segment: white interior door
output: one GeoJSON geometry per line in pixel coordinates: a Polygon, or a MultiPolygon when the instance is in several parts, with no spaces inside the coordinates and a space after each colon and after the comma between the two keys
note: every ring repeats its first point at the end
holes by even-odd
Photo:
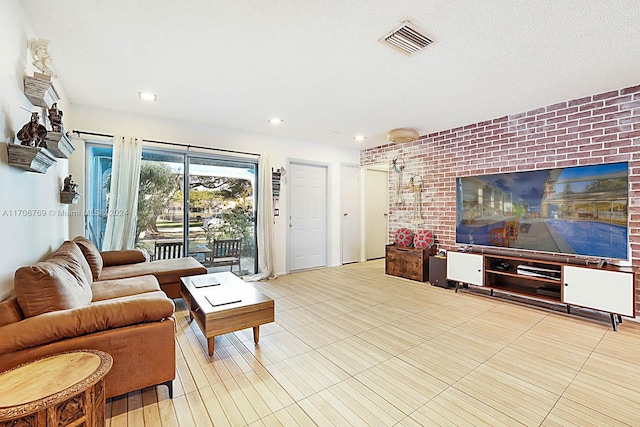
{"type": "Polygon", "coordinates": [[[341,190],[342,224],[341,234],[342,246],[342,264],[357,262],[360,260],[360,249],[361,245],[360,230],[360,169],[359,165],[351,165],[343,164],[341,168],[341,190]]]}
{"type": "Polygon", "coordinates": [[[387,170],[367,169],[366,173],[365,196],[365,246],[366,250],[365,254],[367,260],[382,258],[385,256],[385,246],[388,241],[388,174],[387,170]]]}
{"type": "Polygon", "coordinates": [[[304,164],[291,162],[290,167],[290,206],[288,242],[289,254],[288,258],[289,264],[289,270],[299,270],[327,266],[327,167],[322,165],[304,164]]]}

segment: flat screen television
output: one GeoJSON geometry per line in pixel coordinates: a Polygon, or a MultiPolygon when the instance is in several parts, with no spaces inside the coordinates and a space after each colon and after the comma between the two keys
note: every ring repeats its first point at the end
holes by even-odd
{"type": "Polygon", "coordinates": [[[504,248],[612,260],[628,260],[628,162],[505,173],[478,176],[458,177],[456,185],[457,205],[456,244],[463,245],[504,248]]]}

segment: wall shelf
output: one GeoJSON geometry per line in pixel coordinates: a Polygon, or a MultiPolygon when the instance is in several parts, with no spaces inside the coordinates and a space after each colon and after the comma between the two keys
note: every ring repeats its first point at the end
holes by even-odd
{"type": "Polygon", "coordinates": [[[8,161],[9,165],[31,172],[33,172],[45,174],[50,166],[56,163],[56,159],[51,152],[44,148],[38,147],[32,147],[9,143],[7,146],[8,154],[8,161]]]}
{"type": "Polygon", "coordinates": [[[68,159],[75,149],[71,142],[70,138],[66,134],[59,132],[55,132],[49,131],[44,139],[47,145],[47,148],[55,157],[68,159]]]}
{"type": "Polygon", "coordinates": [[[81,196],[81,194],[74,192],[70,192],[60,191],[60,203],[65,204],[77,204],[81,196]]]}
{"type": "Polygon", "coordinates": [[[48,109],[52,107],[52,105],[60,100],[59,96],[51,81],[28,76],[24,76],[24,92],[26,96],[33,105],[48,109]]]}

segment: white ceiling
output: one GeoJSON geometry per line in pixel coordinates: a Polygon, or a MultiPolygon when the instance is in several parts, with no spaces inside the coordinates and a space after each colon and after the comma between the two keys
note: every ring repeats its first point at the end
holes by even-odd
{"type": "Polygon", "coordinates": [[[37,36],[50,39],[53,67],[70,103],[193,122],[355,148],[366,148],[387,143],[386,132],[397,127],[414,127],[421,135],[618,88],[640,84],[640,0],[241,0],[233,1],[211,0],[20,0],[37,36]],[[405,55],[377,41],[407,19],[424,30],[434,43],[412,57],[405,55]],[[139,89],[157,93],[158,101],[152,104],[137,99],[139,89]],[[281,116],[285,121],[278,127],[266,123],[273,116],[281,116]],[[352,139],[359,132],[368,138],[359,144],[352,139]]]}

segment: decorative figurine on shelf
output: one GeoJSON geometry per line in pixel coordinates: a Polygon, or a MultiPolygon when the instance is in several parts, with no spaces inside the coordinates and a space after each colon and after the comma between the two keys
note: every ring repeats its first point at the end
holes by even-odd
{"type": "Polygon", "coordinates": [[[33,60],[34,58],[33,66],[37,69],[42,73],[54,77],[56,77],[53,71],[49,66],[52,62],[51,55],[48,51],[48,46],[51,41],[50,40],[41,38],[42,39],[32,39],[28,41],[28,48],[30,49],[33,60]]]}
{"type": "Polygon", "coordinates": [[[395,173],[395,190],[394,203],[404,204],[404,197],[402,191],[402,173],[405,167],[404,159],[401,156],[392,160],[393,169],[395,173]]]}
{"type": "Polygon", "coordinates": [[[17,134],[17,138],[21,141],[21,145],[33,147],[41,147],[46,148],[47,146],[44,139],[47,135],[47,131],[45,127],[39,123],[39,112],[32,112],[30,122],[24,125],[17,134]]]}
{"type": "Polygon", "coordinates": [[[63,188],[62,192],[71,192],[76,193],[77,184],[73,183],[72,175],[68,175],[64,180],[63,188]]]}
{"type": "Polygon", "coordinates": [[[422,203],[421,199],[422,185],[422,177],[419,175],[414,175],[410,177],[409,186],[414,194],[414,218],[412,221],[413,224],[418,224],[422,223],[422,203]]]}
{"type": "Polygon", "coordinates": [[[54,103],[49,110],[49,119],[51,126],[53,132],[63,132],[63,126],[62,122],[63,112],[57,108],[57,103],[54,103]]]}

